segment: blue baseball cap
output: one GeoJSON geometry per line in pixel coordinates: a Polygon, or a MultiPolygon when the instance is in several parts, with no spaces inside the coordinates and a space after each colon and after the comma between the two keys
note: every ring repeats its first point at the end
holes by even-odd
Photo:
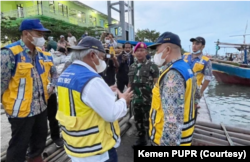
{"type": "Polygon", "coordinates": [[[101,42],[97,39],[93,37],[89,36],[85,36],[85,37],[81,39],[79,43],[75,46],[70,47],[71,49],[78,50],[90,49],[94,49],[104,53],[106,53],[104,48],[101,42]]]}
{"type": "Polygon", "coordinates": [[[181,41],[178,35],[175,34],[171,32],[166,32],[160,35],[155,43],[149,46],[148,47],[148,48],[155,49],[156,49],[157,46],[165,43],[169,43],[174,44],[180,47],[181,49],[181,41]]]}
{"type": "Polygon", "coordinates": [[[27,30],[34,30],[46,32],[52,32],[48,29],[44,28],[39,19],[27,19],[23,20],[21,24],[19,29],[20,31],[27,30]]]}

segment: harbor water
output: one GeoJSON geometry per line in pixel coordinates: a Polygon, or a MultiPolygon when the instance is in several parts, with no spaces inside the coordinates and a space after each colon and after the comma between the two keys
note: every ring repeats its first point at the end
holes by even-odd
{"type": "Polygon", "coordinates": [[[222,122],[226,125],[239,127],[242,128],[250,130],[250,87],[237,85],[232,85],[220,83],[217,82],[215,78],[210,82],[210,83],[204,94],[207,105],[209,109],[212,120],[212,122],[219,124],[222,122]]]}

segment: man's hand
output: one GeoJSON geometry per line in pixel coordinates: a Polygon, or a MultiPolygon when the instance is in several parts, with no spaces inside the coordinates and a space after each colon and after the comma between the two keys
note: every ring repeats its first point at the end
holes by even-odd
{"type": "Polygon", "coordinates": [[[131,91],[131,88],[127,88],[127,90],[123,93],[121,93],[117,88],[117,91],[119,98],[124,98],[126,101],[128,106],[129,104],[132,99],[133,95],[133,91],[131,91]]]}
{"type": "Polygon", "coordinates": [[[114,61],[118,59],[117,58],[115,54],[110,54],[113,55],[112,58],[114,61]]]}
{"type": "Polygon", "coordinates": [[[122,61],[126,61],[128,59],[127,55],[124,55],[123,53],[122,57],[122,61]]]}
{"type": "Polygon", "coordinates": [[[202,98],[203,94],[203,91],[201,89],[200,91],[200,95],[202,98]]]}

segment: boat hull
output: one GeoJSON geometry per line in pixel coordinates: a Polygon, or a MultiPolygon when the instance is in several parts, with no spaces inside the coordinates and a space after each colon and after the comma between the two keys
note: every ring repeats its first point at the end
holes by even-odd
{"type": "Polygon", "coordinates": [[[242,66],[225,63],[220,62],[212,61],[213,74],[218,82],[221,82],[229,84],[234,84],[250,86],[250,68],[246,67],[242,67],[242,66]]]}
{"type": "Polygon", "coordinates": [[[250,79],[238,77],[238,76],[229,75],[229,74],[219,71],[213,70],[213,74],[218,82],[221,82],[229,84],[234,84],[243,85],[250,86],[250,79]]]}

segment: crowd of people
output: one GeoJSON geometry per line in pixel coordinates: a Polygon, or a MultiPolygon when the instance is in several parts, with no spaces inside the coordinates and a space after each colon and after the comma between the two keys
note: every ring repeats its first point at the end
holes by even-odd
{"type": "Polygon", "coordinates": [[[20,24],[21,39],[2,48],[1,53],[1,101],[11,126],[12,135],[7,152],[6,162],[18,162],[27,160],[31,162],[43,162],[41,155],[45,147],[48,129],[47,123],[49,120],[50,135],[57,147],[63,147],[73,162],[118,162],[116,148],[120,146],[121,140],[118,120],[126,115],[128,111],[133,111],[138,138],[133,146],[191,146],[199,105],[199,101],[212,78],[212,72],[211,61],[202,52],[205,47],[205,39],[201,37],[191,38],[193,53],[181,54],[181,40],[177,34],[170,32],[163,32],[153,45],[148,46],[143,42],[139,42],[135,47],[127,41],[120,47],[112,34],[104,32],[99,40],[85,33],[79,41],[69,32],[67,42],[62,34],[58,43],[50,36],[45,47],[44,33],[51,33],[41,23],[39,19],[26,19],[20,24]],[[147,49],[152,49],[156,51],[152,60],[147,49]]]}

